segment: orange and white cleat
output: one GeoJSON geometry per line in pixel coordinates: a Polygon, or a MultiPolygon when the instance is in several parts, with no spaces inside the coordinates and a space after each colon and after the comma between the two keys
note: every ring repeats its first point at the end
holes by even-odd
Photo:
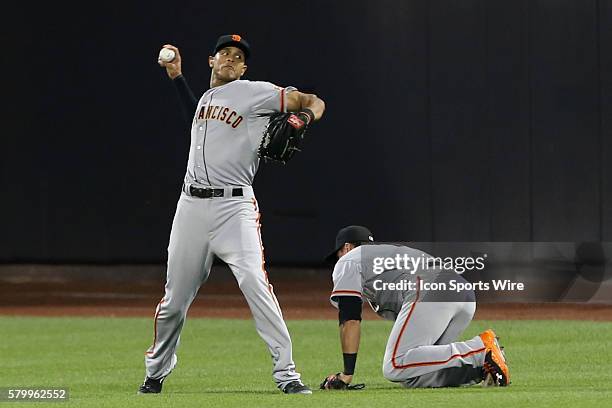
{"type": "Polygon", "coordinates": [[[498,338],[493,330],[489,329],[479,335],[484,343],[486,350],[484,368],[486,374],[483,384],[485,386],[506,386],[510,384],[510,376],[504,353],[498,342],[498,338]]]}

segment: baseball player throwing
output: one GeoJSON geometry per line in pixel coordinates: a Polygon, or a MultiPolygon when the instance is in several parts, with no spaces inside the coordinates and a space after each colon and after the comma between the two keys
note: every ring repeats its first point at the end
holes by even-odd
{"type": "Polygon", "coordinates": [[[163,47],[174,51],[174,60],[159,62],[176,85],[184,110],[189,113],[191,124],[191,143],[187,168],[170,235],[165,293],[156,308],[153,341],[145,356],[146,379],[139,389],[140,393],[160,393],[163,382],[177,364],[176,350],[187,311],[201,285],[207,279],[215,256],[229,265],[250,308],[259,334],[268,347],[273,361],[273,377],[279,389],[288,394],[310,394],[311,390],[301,382],[293,361],[291,340],[278,303],[267,277],[261,238],[259,206],[252,188],[253,180],[259,164],[258,149],[267,121],[266,113],[296,111],[292,126],[306,126],[321,118],[325,108],[324,102],[315,95],[301,93],[292,87],[279,87],[267,82],[241,80],[247,69],[246,61],[250,55],[250,46],[240,35],[224,35],[219,38],[208,62],[211,69],[210,88],[196,101],[181,71],[181,56],[178,49],[170,44],[163,47]]]}
{"type": "Polygon", "coordinates": [[[385,268],[373,268],[375,260],[405,258],[418,259],[428,255],[419,250],[404,246],[386,245],[360,245],[374,241],[371,231],[361,226],[348,226],[337,233],[335,249],[327,258],[331,261],[336,261],[333,273],[333,290],[330,298],[333,305],[339,309],[340,335],[344,361],[344,372],[327,376],[321,385],[321,389],[347,389],[352,381],[359,347],[362,300],[367,300],[379,316],[395,321],[387,343],[382,370],[385,378],[412,388],[458,386],[478,383],[484,380],[484,385],[505,386],[510,382],[509,370],[495,333],[490,329],[467,341],[455,341],[470,323],[475,311],[475,296],[473,290],[454,291],[442,293],[424,289],[443,282],[468,282],[454,271],[420,266],[413,271],[404,270],[390,263],[385,268]]]}

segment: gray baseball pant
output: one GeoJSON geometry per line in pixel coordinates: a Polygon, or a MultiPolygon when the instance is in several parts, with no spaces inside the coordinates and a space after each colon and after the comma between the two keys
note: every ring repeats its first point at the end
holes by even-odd
{"type": "Polygon", "coordinates": [[[476,306],[475,302],[414,302],[408,301],[403,305],[392,329],[386,348],[383,364],[383,376],[391,381],[402,382],[404,386],[412,388],[457,386],[479,383],[483,378],[483,367],[485,355],[485,347],[479,335],[464,342],[456,342],[457,338],[471,322],[476,306]]]}
{"type": "Polygon", "coordinates": [[[145,354],[146,376],[156,379],[168,376],[177,363],[176,351],[187,312],[200,287],[208,278],[214,255],[227,263],[234,275],[247,301],[254,319],[257,331],[269,349],[273,362],[273,379],[281,389],[289,382],[300,378],[292,358],[292,343],[278,303],[268,279],[264,266],[263,246],[261,241],[259,208],[251,187],[243,187],[243,197],[232,197],[232,187],[214,187],[225,189],[225,196],[206,199],[191,196],[183,192],[178,202],[170,236],[165,294],[155,310],[154,342],[145,354]]]}

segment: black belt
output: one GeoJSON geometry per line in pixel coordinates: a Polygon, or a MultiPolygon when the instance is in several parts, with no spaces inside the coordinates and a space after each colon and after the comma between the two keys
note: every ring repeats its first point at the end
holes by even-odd
{"type": "MultiPolygon", "coordinates": [[[[190,186],[189,188],[191,196],[208,199],[209,198],[220,197],[224,197],[225,190],[221,188],[199,188],[194,186],[190,186]]],[[[243,192],[242,188],[233,188],[231,195],[233,197],[243,197],[243,192]]]]}

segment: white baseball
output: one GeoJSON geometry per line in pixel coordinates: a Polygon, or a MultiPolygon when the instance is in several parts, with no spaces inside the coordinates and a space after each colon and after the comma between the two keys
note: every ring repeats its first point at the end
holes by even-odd
{"type": "Polygon", "coordinates": [[[160,51],[159,55],[158,60],[165,62],[172,62],[176,56],[174,51],[168,48],[162,48],[160,51]]]}

